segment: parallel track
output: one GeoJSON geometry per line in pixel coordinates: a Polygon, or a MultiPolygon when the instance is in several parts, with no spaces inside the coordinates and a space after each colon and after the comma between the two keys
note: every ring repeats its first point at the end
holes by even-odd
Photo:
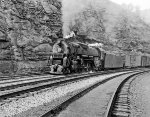
{"type": "MultiPolygon", "coordinates": [[[[11,87],[10,88],[16,87],[15,86],[20,84],[24,85],[24,84],[26,85],[28,81],[28,83],[29,83],[41,81],[46,79],[50,79],[54,80],[52,79],[56,80],[54,79],[59,78],[63,77],[61,78],[69,77],[78,76],[79,72],[78,74],[61,75],[60,76],[54,75],[45,75],[31,76],[33,77],[29,76],[31,77],[23,76],[22,78],[17,76],[12,79],[6,79],[1,81],[0,79],[0,90],[3,88],[8,87],[9,90],[9,85],[10,86],[13,86],[11,87]],[[25,81],[26,83],[24,83],[25,81]]],[[[122,71],[125,70],[123,71],[127,71],[130,69],[123,69],[121,70],[114,71],[114,70],[101,71],[97,73],[102,73],[102,74],[107,72],[110,73],[122,71]]],[[[84,72],[86,73],[81,73],[80,75],[86,74],[90,74],[88,73],[84,72]]]]}
{"type": "MultiPolygon", "coordinates": [[[[60,84],[64,84],[70,82],[72,82],[80,80],[86,79],[93,76],[108,74],[108,70],[107,72],[99,73],[94,73],[82,75],[73,75],[73,76],[71,75],[67,77],[63,76],[65,77],[54,78],[48,79],[44,79],[37,81],[30,82],[26,83],[22,83],[11,85],[6,86],[4,87],[0,87],[1,95],[0,93],[0,98],[1,100],[6,99],[10,97],[12,97],[26,93],[40,90],[46,88],[48,88],[54,86],[58,86],[60,84]]],[[[111,71],[110,73],[109,71],[109,74],[112,73],[116,72],[115,71],[111,71]]]]}

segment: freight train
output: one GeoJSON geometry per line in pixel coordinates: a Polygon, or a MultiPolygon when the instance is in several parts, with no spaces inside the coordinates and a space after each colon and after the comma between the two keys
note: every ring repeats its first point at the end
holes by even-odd
{"type": "Polygon", "coordinates": [[[91,47],[83,43],[79,42],[69,42],[66,40],[63,39],[56,41],[54,45],[53,44],[53,49],[52,53],[49,58],[50,62],[50,66],[49,64],[50,69],[50,73],[55,74],[60,74],[77,73],[94,70],[95,71],[97,71],[107,69],[112,69],[129,67],[148,66],[150,66],[150,57],[148,56],[136,55],[132,54],[120,55],[113,54],[109,52],[107,52],[102,49],[98,47],[91,47]]]}

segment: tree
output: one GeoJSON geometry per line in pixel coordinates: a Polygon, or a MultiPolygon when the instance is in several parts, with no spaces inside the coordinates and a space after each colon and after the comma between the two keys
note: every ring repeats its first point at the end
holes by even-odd
{"type": "Polygon", "coordinates": [[[124,14],[121,13],[118,18],[117,23],[114,27],[115,38],[117,39],[117,45],[121,47],[122,49],[132,51],[130,50],[137,49],[140,44],[139,42],[141,41],[142,37],[142,31],[138,25],[139,24],[140,24],[139,16],[138,18],[136,15],[129,12],[124,11],[124,14]]]}
{"type": "Polygon", "coordinates": [[[77,14],[73,22],[70,22],[70,27],[69,25],[70,30],[75,30],[79,32],[77,33],[83,33],[88,36],[94,38],[98,39],[100,41],[105,41],[106,37],[105,39],[105,31],[104,20],[103,16],[105,12],[105,9],[95,9],[93,5],[92,7],[92,4],[88,4],[90,5],[88,6],[83,10],[79,13],[77,14]]]}

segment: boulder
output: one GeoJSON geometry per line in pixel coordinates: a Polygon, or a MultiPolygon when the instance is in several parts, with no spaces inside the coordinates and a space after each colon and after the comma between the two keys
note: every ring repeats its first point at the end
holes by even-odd
{"type": "Polygon", "coordinates": [[[48,44],[40,44],[40,45],[34,48],[33,51],[34,52],[46,52],[47,53],[52,52],[52,46],[51,46],[48,44]]]}

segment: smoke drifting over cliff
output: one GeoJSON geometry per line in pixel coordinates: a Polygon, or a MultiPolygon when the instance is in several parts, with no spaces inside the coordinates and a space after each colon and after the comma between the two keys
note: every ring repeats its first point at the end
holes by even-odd
{"type": "Polygon", "coordinates": [[[70,32],[69,27],[70,22],[74,21],[75,15],[77,14],[85,8],[91,1],[92,0],[62,0],[62,10],[63,16],[62,14],[63,28],[63,32],[64,36],[68,34],[70,32]]]}

